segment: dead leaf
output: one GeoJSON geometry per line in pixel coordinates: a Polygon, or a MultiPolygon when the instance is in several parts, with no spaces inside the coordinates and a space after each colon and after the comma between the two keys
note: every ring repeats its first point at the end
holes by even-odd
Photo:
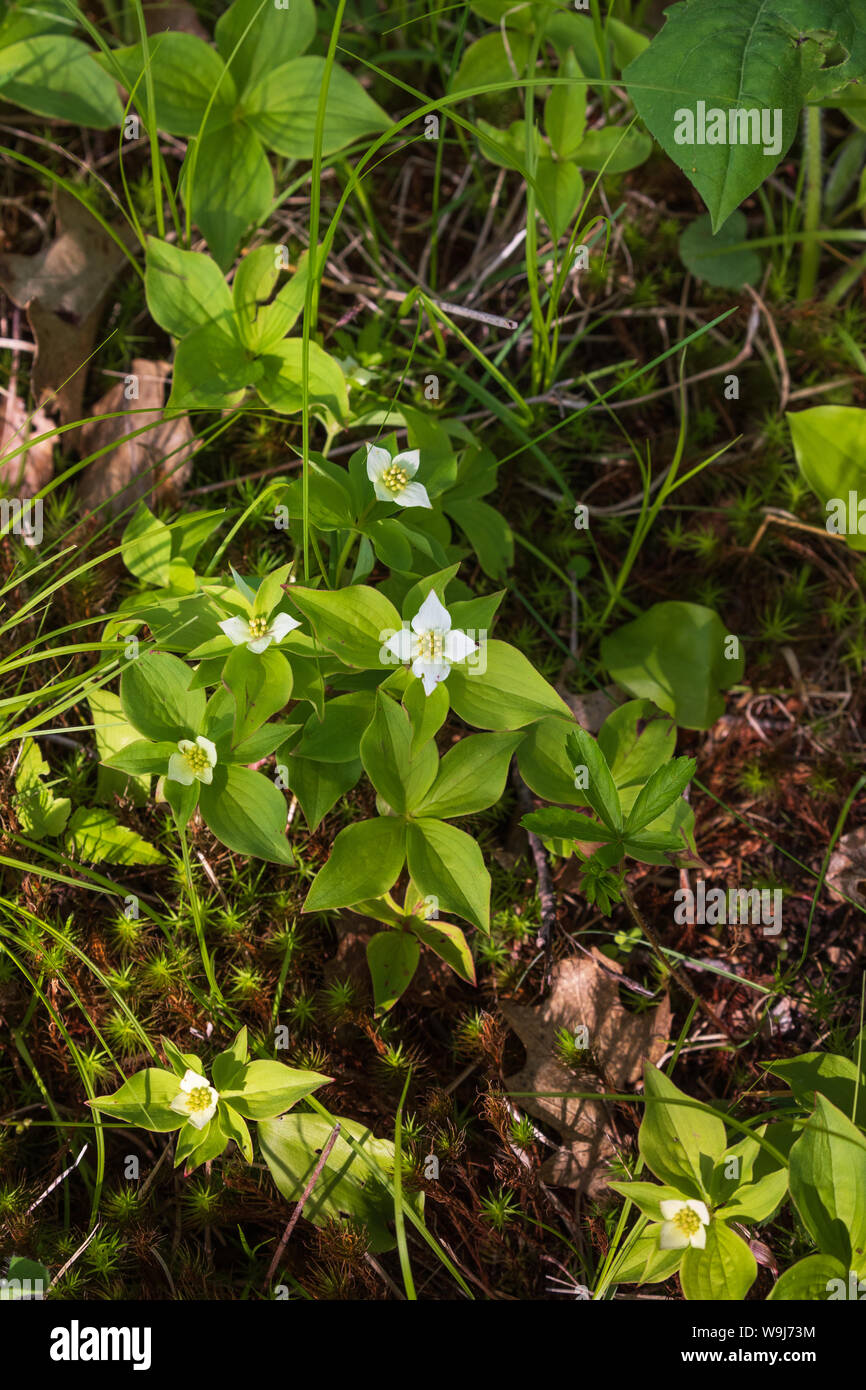
{"type": "MultiPolygon", "coordinates": [[[[641,1077],[644,1061],[658,1061],[666,1047],[671,1021],[670,1003],[666,995],[655,1010],[633,1015],[620,1004],[617,979],[622,972],[618,964],[593,950],[591,956],[580,955],[557,962],[553,967],[550,993],[537,1007],[502,1003],[502,1013],[527,1049],[524,1069],[505,1080],[509,1093],[626,1091],[634,1088],[641,1077]],[[554,1050],[557,1032],[563,1027],[573,1034],[583,1025],[588,1033],[589,1049],[598,1068],[575,1073],[559,1062],[554,1050]]],[[[549,1185],[574,1187],[593,1197],[604,1192],[607,1161],[615,1155],[610,1111],[606,1102],[569,1096],[515,1095],[516,1104],[559,1131],[564,1144],[542,1166],[541,1175],[549,1185]]]]}
{"type": "Polygon", "coordinates": [[[118,382],[92,406],[92,418],[81,429],[81,452],[90,455],[102,449],[110,449],[84,469],[79,487],[82,502],[89,511],[106,502],[109,511],[115,514],[135,501],[146,498],[174,500],[184,487],[192,471],[191,457],[197,446],[188,415],[173,415],[168,419],[163,418],[170,366],[167,362],[133,359],[131,374],[135,379],[139,396],[127,399],[127,378],[118,382]],[[130,436],[146,426],[153,426],[144,432],[130,436]]]}
{"type": "Polygon", "coordinates": [[[860,906],[866,908],[866,898],[860,890],[860,885],[866,881],[866,826],[847,833],[841,838],[831,856],[825,880],[826,885],[837,900],[851,899],[860,906]]]}
{"type": "Polygon", "coordinates": [[[41,407],[51,395],[55,398],[63,424],[80,420],[87,361],[95,344],[104,305],[111,283],[126,257],[77,198],[58,188],[55,194],[56,237],[52,243],[34,255],[0,254],[0,283],[15,304],[26,310],[36,347],[31,379],[32,394],[41,407]]]}
{"type": "Polygon", "coordinates": [[[24,453],[18,453],[23,445],[55,428],[49,417],[38,408],[27,421],[29,413],[20,397],[7,395],[0,420],[0,482],[16,496],[22,499],[35,496],[53,477],[53,439],[45,439],[30,445],[24,453]]]}
{"type": "Polygon", "coordinates": [[[582,694],[576,694],[560,689],[559,692],[572,711],[579,725],[592,734],[596,734],[606,719],[627,697],[616,684],[582,694]]]}

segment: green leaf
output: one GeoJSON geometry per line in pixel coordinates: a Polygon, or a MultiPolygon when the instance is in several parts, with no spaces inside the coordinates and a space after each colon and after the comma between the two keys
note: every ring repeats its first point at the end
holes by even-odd
{"type": "Polygon", "coordinates": [[[126,717],[137,731],[149,739],[177,743],[180,738],[196,738],[200,732],[206,703],[204,692],[200,690],[190,691],[188,687],[192,671],[183,661],[165,651],[150,651],[127,663],[120,682],[120,699],[126,717]]]}
{"type": "Polygon", "coordinates": [[[626,173],[646,162],[652,152],[652,139],[639,129],[626,130],[612,126],[587,132],[572,158],[579,168],[611,175],[626,173]]]}
{"type": "Polygon", "coordinates": [[[220,319],[228,326],[233,318],[232,298],[222,274],[214,261],[204,253],[185,251],[170,243],[149,236],[147,243],[145,286],[148,309],[159,326],[176,338],[182,338],[194,329],[220,319]]]}
{"type": "Polygon", "coordinates": [[[285,7],[279,7],[271,0],[262,7],[262,0],[235,0],[216,22],[215,35],[218,51],[230,69],[239,91],[243,91],[269,70],[301,54],[308,48],[316,34],[316,15],[312,0],[291,0],[285,7]]]}
{"type": "Polygon", "coordinates": [[[181,189],[185,200],[190,198],[189,176],[195,158],[193,181],[191,188],[191,216],[206,238],[210,252],[222,270],[230,269],[239,242],[247,230],[259,226],[266,218],[274,199],[274,181],[270,165],[259,141],[252,131],[237,120],[219,130],[207,128],[201,141],[190,141],[181,175],[181,189]]]}
{"type": "Polygon", "coordinates": [[[604,824],[615,833],[622,832],[623,820],[618,792],[609,768],[597,741],[588,732],[576,726],[571,731],[566,741],[566,749],[577,779],[586,768],[587,785],[584,790],[588,802],[604,824]]]}
{"type": "Polygon", "coordinates": [[[439,819],[475,814],[498,802],[503,792],[512,755],[522,739],[522,733],[507,733],[475,734],[464,738],[447,752],[441,762],[435,781],[422,799],[410,808],[414,814],[439,819]]]}
{"type": "MultiPolygon", "coordinates": [[[[281,414],[293,414],[303,410],[302,373],[302,342],[300,338],[291,338],[274,346],[261,358],[262,374],[255,387],[266,405],[281,414]]],[[[309,344],[309,389],[311,402],[324,404],[339,421],[345,421],[350,413],[345,376],[337,360],[312,340],[309,344]]]]}
{"type": "Polygon", "coordinates": [[[334,764],[291,755],[286,765],[288,785],[300,804],[310,832],[315,831],[324,817],[342,796],[356,785],[363,769],[359,759],[334,764]]]}
{"type": "Polygon", "coordinates": [[[224,1135],[236,1143],[247,1163],[252,1163],[254,1158],[252,1139],[249,1129],[244,1119],[231,1107],[221,1100],[218,1106],[218,1117],[220,1128],[224,1135]]]}
{"type": "MultiPolygon", "coordinates": [[[[325,60],[320,57],[296,57],[263,73],[244,94],[241,106],[245,119],[267,147],[284,156],[296,159],[312,159],[315,147],[315,130],[319,98],[325,76],[325,60]]],[[[389,124],[389,117],[369,96],[357,80],[338,65],[334,65],[330,74],[321,153],[328,155],[363,136],[384,130],[389,124]]]]}
{"type": "Polygon", "coordinates": [[[612,678],[635,696],[648,699],[673,716],[679,726],[692,729],[709,729],[724,712],[725,704],[718,692],[743,679],[744,660],[738,639],[731,637],[716,612],[703,606],[676,601],[654,604],[649,610],[603,639],[601,646],[602,661],[612,678]],[[726,649],[740,654],[727,657],[726,649]]]}
{"type": "MultiPolygon", "coordinates": [[[[565,235],[572,223],[584,197],[584,181],[577,167],[572,163],[540,160],[536,172],[536,189],[539,209],[553,236],[557,241],[565,235]]],[[[494,578],[504,576],[505,569],[501,567],[492,573],[494,578]]],[[[475,508],[484,507],[484,503],[461,504],[475,508]]]]}
{"type": "Polygon", "coordinates": [[[168,404],[172,410],[221,409],[239,405],[248,386],[255,385],[263,374],[263,363],[249,359],[235,333],[233,324],[214,321],[195,329],[179,343],[175,355],[172,380],[172,389],[168,404]]]}
{"type": "MultiPolygon", "coordinates": [[[[104,803],[110,802],[114,795],[126,796],[136,805],[145,804],[150,788],[150,779],[148,774],[127,775],[108,766],[110,759],[136,742],[140,742],[136,730],[125,718],[119,696],[103,688],[91,690],[87,697],[100,764],[97,770],[97,800],[104,803]]],[[[159,771],[164,773],[167,764],[161,764],[159,771]]],[[[176,745],[171,745],[171,752],[176,751],[176,745]]]]}
{"type": "MultiPolygon", "coordinates": [[[[455,712],[468,723],[482,729],[498,730],[517,729],[547,715],[556,714],[571,720],[571,712],[549,684],[535,669],[524,655],[512,646],[491,638],[482,648],[480,666],[461,663],[453,667],[448,678],[450,702],[455,712]]],[[[478,658],[480,653],[474,653],[472,659],[478,658]]]]}
{"type": "Polygon", "coordinates": [[[239,645],[234,648],[224,666],[222,678],[232,695],[235,703],[235,712],[232,742],[233,748],[246,739],[273,715],[285,707],[292,693],[292,669],[285,657],[272,645],[260,653],[251,652],[246,645],[239,645]]]}
{"type": "Polygon", "coordinates": [[[822,1095],[847,1116],[854,1119],[860,1128],[866,1128],[866,1077],[861,1074],[854,1062],[845,1057],[833,1054],[807,1053],[800,1056],[766,1063],[766,1069],[789,1086],[797,1101],[812,1109],[816,1093],[822,1095]]]}
{"type": "Polygon", "coordinates": [[[743,1183],[737,1190],[734,1195],[716,1214],[720,1220],[750,1223],[767,1221],[775,1213],[783,1200],[788,1189],[788,1169],[783,1167],[767,1174],[754,1183],[743,1183]]]}
{"type": "Polygon", "coordinates": [[[380,591],[366,586],[351,586],[335,591],[321,591],[292,586],[290,600],[309,622],[319,642],[347,665],[369,669],[380,669],[391,663],[382,660],[380,653],[387,638],[401,628],[401,621],[396,609],[380,591]]]}
{"type": "Polygon", "coordinates": [[[38,114],[88,128],[105,129],[121,126],[122,110],[114,81],[100,68],[90,49],[78,40],[60,34],[46,34],[27,38],[0,48],[0,93],[5,101],[12,102],[38,114]]]}
{"type": "Polygon", "coordinates": [[[679,1273],[684,1295],[687,1300],[722,1301],[742,1301],[757,1277],[757,1262],[746,1242],[721,1222],[713,1220],[706,1229],[706,1247],[702,1250],[689,1246],[684,1253],[679,1273]]]}
{"type": "Polygon", "coordinates": [[[474,961],[463,931],[455,925],[445,922],[412,918],[408,924],[410,929],[423,944],[432,950],[453,970],[463,979],[474,986],[476,982],[474,961]]]}
{"type": "Polygon", "coordinates": [[[113,1095],[98,1097],[86,1103],[113,1120],[119,1119],[153,1132],[168,1132],[181,1129],[186,1122],[185,1116],[170,1109],[170,1103],[180,1094],[179,1079],[170,1071],[159,1068],[148,1068],[131,1076],[113,1095]]]}
{"type": "Polygon", "coordinates": [[[325,706],[324,717],[321,721],[314,712],[305,723],[302,737],[294,751],[296,755],[320,762],[341,763],[358,760],[362,735],[373,717],[376,707],[376,693],[363,689],[330,699],[325,706]]]}
{"type": "Polygon", "coordinates": [[[790,1194],[804,1224],[821,1251],[834,1256],[859,1274],[866,1272],[866,1139],[844,1114],[819,1094],[815,1110],[789,1154],[790,1194]]]}
{"type": "Polygon", "coordinates": [[[79,859],[92,863],[103,862],[128,865],[151,865],[165,862],[165,856],[133,830],[123,826],[105,809],[93,809],[81,807],[73,814],[68,826],[66,845],[69,852],[79,859]]]}
{"type": "Polygon", "coordinates": [[[341,831],[334,842],[329,859],[316,876],[304,904],[304,912],[331,910],[340,907],[349,907],[362,900],[381,896],[392,888],[402,869],[405,857],[405,823],[397,817],[382,817],[349,825],[341,831]]]}
{"type": "Polygon", "coordinates": [[[213,782],[209,785],[202,784],[200,794],[201,814],[211,830],[222,843],[235,852],[271,862],[289,865],[294,862],[285,834],[287,815],[285,797],[268,777],[238,764],[218,764],[213,771],[213,782]]]}
{"type": "Polygon", "coordinates": [[[556,154],[564,161],[573,158],[581,143],[586,123],[587,89],[581,70],[573,51],[570,49],[558,67],[557,78],[569,80],[563,85],[557,85],[552,88],[545,104],[544,115],[546,133],[556,154]]]}
{"type": "Polygon", "coordinates": [[[172,556],[172,541],[171,532],[164,522],[155,517],[141,502],[122,535],[121,556],[126,567],[145,584],[151,586],[164,586],[169,584],[169,569],[172,556]]]}
{"type": "Polygon", "coordinates": [[[443,510],[456,521],[458,525],[465,533],[485,574],[494,579],[502,580],[513,563],[514,553],[514,542],[511,528],[502,514],[485,502],[475,499],[451,501],[446,497],[443,503],[443,510]]]}
{"type": "Polygon", "coordinates": [[[182,1079],[188,1070],[192,1070],[204,1076],[202,1061],[194,1054],[182,1053],[168,1037],[161,1035],[160,1042],[174,1075],[182,1079]]]}
{"type": "Polygon", "coordinates": [[[626,820],[625,831],[628,835],[639,831],[653,822],[682,795],[695,773],[697,764],[695,759],[679,758],[657,769],[639,793],[626,820]]]}
{"type": "Polygon", "coordinates": [[[283,339],[293,326],[303,309],[308,275],[308,256],[304,253],[298,270],[273,297],[273,292],[280,274],[280,249],[272,243],[255,248],[243,257],[235,275],[232,290],[239,336],[245,347],[258,354],[267,352],[283,339]]]}
{"type": "Polygon", "coordinates": [[[376,1012],[379,1016],[390,1010],[403,994],[414,976],[420,956],[420,948],[416,939],[407,932],[389,931],[374,934],[367,943],[366,954],[372,980],[376,1012]]]}
{"type": "Polygon", "coordinates": [[[781,1275],[767,1297],[767,1301],[822,1301],[840,1297],[848,1298],[849,1274],[847,1267],[831,1255],[823,1254],[814,1254],[799,1261],[781,1275]],[[840,1281],[835,1287],[832,1281],[840,1281]]]}
{"type": "Polygon", "coordinates": [[[604,826],[577,812],[557,807],[550,807],[524,815],[521,819],[521,825],[544,839],[555,840],[559,839],[572,840],[582,843],[608,843],[617,839],[617,835],[604,826]]]}
{"type": "Polygon", "coordinates": [[[423,818],[409,822],[407,829],[407,847],[409,872],[422,897],[433,896],[438,899],[439,910],[461,916],[485,932],[489,932],[490,890],[491,881],[478,845],[469,835],[453,826],[434,819],[423,818]]]}
{"type": "Polygon", "coordinates": [[[211,1068],[213,1085],[220,1092],[227,1090],[242,1073],[248,1061],[248,1031],[245,1025],[241,1028],[230,1046],[215,1057],[211,1068]]]}
{"type": "Polygon", "coordinates": [[[692,274],[714,287],[737,290],[747,285],[753,285],[761,278],[762,260],[756,252],[744,249],[726,253],[726,248],[747,241],[748,225],[745,215],[739,211],[734,211],[714,235],[710,217],[703,215],[694,220],[681,234],[679,242],[679,254],[684,265],[692,274]]]}
{"type": "Polygon", "coordinates": [[[56,836],[62,833],[71,812],[71,799],[55,797],[49,786],[44,785],[42,779],[50,773],[49,765],[43,758],[37,743],[28,737],[23,743],[15,774],[16,797],[15,809],[22,832],[33,839],[40,840],[46,836],[56,836]]]}
{"type": "Polygon", "coordinates": [[[517,753],[520,774],[530,789],[545,800],[577,805],[587,805],[586,792],[576,788],[574,767],[566,751],[566,741],[575,724],[571,715],[568,720],[553,717],[542,719],[530,727],[517,753]]]}
{"type": "Polygon", "coordinates": [[[174,1167],[179,1167],[183,1162],[186,1176],[205,1163],[219,1156],[225,1149],[229,1136],[222,1128],[222,1117],[226,1112],[226,1107],[222,1107],[222,1114],[219,1108],[205,1127],[199,1130],[188,1121],[179,1133],[175,1153],[174,1167]]]}
{"type": "Polygon", "coordinates": [[[3,1280],[0,1284],[0,1301],[29,1301],[43,1296],[51,1281],[50,1271],[38,1262],[12,1254],[8,1259],[8,1263],[3,1280]]]}
{"type": "Polygon", "coordinates": [[[645,1215],[655,1222],[661,1222],[663,1218],[660,1208],[661,1201],[682,1198],[682,1193],[674,1187],[664,1186],[655,1183],[632,1181],[634,1182],[612,1182],[608,1184],[612,1189],[632,1202],[645,1215]]]}
{"type": "Polygon", "coordinates": [[[616,1258],[610,1270],[610,1278],[613,1283],[628,1283],[647,1284],[663,1282],[672,1276],[678,1269],[682,1258],[682,1250],[661,1250],[659,1244],[661,1224],[649,1225],[638,1237],[629,1241],[616,1258]]]}
{"type": "Polygon", "coordinates": [[[866,549],[866,479],[866,409],[850,406],[821,406],[787,414],[797,462],[801,473],[828,513],[826,524],[828,531],[846,535],[848,545],[858,552],[866,549]]]}
{"type": "Polygon", "coordinates": [[[287,1111],[298,1101],[333,1079],[313,1071],[294,1069],[274,1060],[256,1060],[247,1064],[221,1096],[235,1111],[246,1119],[259,1121],[271,1119],[287,1111]]]}
{"type": "Polygon", "coordinates": [[[411,755],[412,731],[407,711],[388,696],[377,691],[374,714],[360,741],[360,756],[366,772],[378,793],[392,810],[401,815],[414,808],[433,784],[439,763],[437,750],[432,740],[424,744],[414,759],[411,755]]]}
{"type": "Polygon", "coordinates": [[[456,73],[450,84],[450,91],[456,92],[490,85],[492,89],[510,90],[526,69],[529,53],[530,43],[527,37],[509,30],[507,51],[501,32],[486,35],[468,46],[465,50],[456,73]]]}
{"type": "Polygon", "coordinates": [[[656,1067],[645,1064],[645,1114],[639,1130],[639,1150],[646,1164],[663,1183],[674,1187],[685,1196],[706,1200],[715,1162],[726,1149],[725,1126],[719,1118],[702,1109],[699,1103],[686,1096],[656,1067]]]}
{"type": "Polygon", "coordinates": [[[419,748],[435,736],[444,723],[449,711],[450,703],[446,682],[442,682],[437,685],[430,696],[426,696],[422,681],[416,677],[409,680],[402,698],[402,702],[409,716],[412,727],[411,755],[414,757],[419,748]]]}
{"type": "MultiPolygon", "coordinates": [[[[206,109],[213,95],[206,130],[210,133],[231,122],[237,102],[237,90],[234,81],[217,52],[198,36],[168,31],[151,37],[149,43],[150,70],[152,75],[157,124],[162,129],[177,135],[196,136],[206,109]]],[[[124,75],[124,84],[130,92],[135,88],[135,106],[145,110],[146,90],[145,66],[141,44],[115,50],[110,60],[101,54],[98,60],[109,72],[118,64],[124,75]]]]}
{"type": "Polygon", "coordinates": [[[800,110],[821,69],[830,38],[816,39],[816,31],[827,30],[846,35],[848,49],[853,46],[853,11],[833,0],[692,0],[666,10],[666,23],[645,52],[629,65],[623,76],[637,110],[665,151],[698,189],[718,230],[732,211],[766,179],[789,148],[796,134],[800,110]],[[738,143],[730,143],[729,110],[766,112],[769,122],[766,132],[734,129],[738,143]],[[699,110],[720,111],[723,129],[702,131],[695,117],[699,110]],[[700,143],[700,137],[722,135],[726,143],[700,143]],[[781,112],[778,130],[774,130],[773,111],[781,112]]]}
{"type": "Polygon", "coordinates": [[[598,743],[607,761],[622,800],[622,791],[641,788],[656,770],[672,757],[676,746],[676,726],[669,714],[663,713],[651,700],[631,700],[610,713],[598,733],[598,743]]]}
{"type": "MultiPolygon", "coordinates": [[[[341,1118],[341,1131],[304,1205],[303,1217],[319,1226],[347,1218],[365,1225],[369,1231],[371,1250],[381,1252],[393,1248],[395,1242],[388,1225],[394,1213],[394,1199],[389,1183],[395,1162],[395,1147],[390,1141],[376,1138],[361,1123],[341,1118]],[[371,1170],[344,1138],[347,1133],[381,1172],[381,1181],[377,1181],[371,1170]]],[[[308,1186],[333,1129],[330,1122],[316,1115],[293,1114],[259,1124],[259,1144],[277,1188],[288,1203],[296,1204],[308,1186]]],[[[423,1209],[423,1194],[407,1193],[405,1198],[419,1214],[423,1209]]]]}

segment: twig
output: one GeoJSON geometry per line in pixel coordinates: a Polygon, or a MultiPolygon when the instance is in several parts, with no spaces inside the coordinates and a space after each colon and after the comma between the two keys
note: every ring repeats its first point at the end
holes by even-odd
{"type": "Polygon", "coordinates": [[[85,1144],[72,1164],[63,1171],[58,1177],[54,1179],[38,1198],[29,1206],[25,1214],[28,1215],[53,1191],[62,1183],[65,1178],[77,1168],[87,1150],[90,1145],[85,1144]]]}
{"type": "MultiPolygon", "coordinates": [[[[536,939],[536,947],[544,952],[544,970],[542,988],[544,992],[549,991],[551,980],[553,930],[557,922],[556,899],[546,853],[540,839],[532,831],[526,830],[527,836],[536,871],[541,912],[541,926],[536,939]]],[[[519,807],[524,814],[529,813],[534,809],[530,792],[520,777],[517,768],[513,765],[512,780],[516,789],[519,807]]]]}
{"type": "Polygon", "coordinates": [[[334,1145],[341,1130],[339,1121],[334,1127],[326,1144],[323,1149],[308,1183],[287,1225],[273,1258],[264,1282],[264,1288],[268,1287],[272,1280],[294,1228],[334,1145]]]}

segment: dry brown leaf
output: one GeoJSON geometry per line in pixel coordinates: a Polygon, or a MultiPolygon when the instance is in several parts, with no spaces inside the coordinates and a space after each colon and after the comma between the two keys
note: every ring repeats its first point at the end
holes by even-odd
{"type": "Polygon", "coordinates": [[[183,0],[154,0],[143,5],[147,34],[159,33],[167,30],[192,34],[209,42],[211,37],[203,26],[193,5],[183,0]]]}
{"type": "Polygon", "coordinates": [[[0,416],[0,482],[16,496],[23,499],[35,496],[53,477],[53,439],[45,439],[30,445],[24,453],[18,452],[24,444],[55,428],[49,417],[41,410],[36,410],[28,421],[28,411],[20,397],[7,395],[0,416]]]}
{"type": "MultiPolygon", "coordinates": [[[[537,1007],[502,1003],[502,1013],[527,1049],[524,1069],[505,1080],[509,1093],[630,1091],[641,1078],[644,1061],[656,1062],[664,1052],[672,1017],[667,995],[655,1010],[633,1015],[620,1004],[617,978],[622,968],[595,950],[589,955],[580,955],[557,962],[553,967],[550,994],[537,1007]],[[587,1030],[590,1050],[598,1069],[575,1073],[558,1061],[554,1050],[557,1032],[563,1027],[573,1034],[583,1025],[587,1030]]],[[[542,1166],[541,1175],[549,1185],[579,1188],[585,1195],[598,1196],[605,1190],[607,1161],[615,1155],[610,1112],[606,1102],[559,1095],[515,1095],[515,1102],[532,1115],[558,1130],[564,1143],[542,1166]]]]}
{"type": "Polygon", "coordinates": [[[850,899],[862,907],[866,907],[866,898],[860,890],[860,885],[866,882],[866,826],[847,833],[839,840],[829,862],[825,881],[827,886],[836,898],[840,900],[850,899]]]}
{"type": "Polygon", "coordinates": [[[139,396],[132,400],[126,399],[126,380],[119,381],[91,407],[93,417],[81,429],[81,452],[89,455],[106,448],[110,450],[84,469],[79,486],[80,497],[86,509],[91,510],[106,502],[109,512],[116,513],[133,502],[145,498],[175,500],[188,480],[192,470],[191,457],[197,447],[188,415],[173,415],[168,419],[162,418],[170,366],[167,362],[133,359],[131,374],[137,379],[139,396]],[[128,437],[146,426],[153,426],[134,437],[128,437]]]}
{"type": "Polygon", "coordinates": [[[580,726],[593,734],[597,733],[606,719],[627,697],[616,684],[582,694],[576,694],[560,689],[559,692],[570,708],[580,726]]]}
{"type": "Polygon", "coordinates": [[[0,283],[15,304],[26,310],[36,347],[31,379],[32,394],[41,407],[54,393],[63,424],[80,419],[88,358],[92,352],[109,288],[124,259],[122,252],[79,201],[60,188],[55,193],[56,235],[53,242],[35,255],[0,254],[0,283]]]}

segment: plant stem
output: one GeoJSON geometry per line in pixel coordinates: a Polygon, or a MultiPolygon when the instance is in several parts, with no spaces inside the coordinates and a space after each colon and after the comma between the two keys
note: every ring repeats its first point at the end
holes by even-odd
{"type": "MultiPolygon", "coordinates": [[[[822,205],[822,185],[821,170],[822,150],[822,128],[821,109],[817,106],[808,106],[805,112],[804,123],[806,179],[806,194],[804,232],[816,233],[820,225],[822,205]]],[[[820,243],[814,236],[805,241],[801,254],[798,287],[798,299],[803,300],[813,298],[816,287],[820,257],[820,243]]]]}
{"type": "Polygon", "coordinates": [[[183,828],[176,822],[179,837],[181,845],[187,887],[201,959],[212,994],[217,1001],[222,1002],[222,996],[215,979],[212,962],[209,955],[205,941],[201,903],[193,879],[185,827],[183,828]]]}

